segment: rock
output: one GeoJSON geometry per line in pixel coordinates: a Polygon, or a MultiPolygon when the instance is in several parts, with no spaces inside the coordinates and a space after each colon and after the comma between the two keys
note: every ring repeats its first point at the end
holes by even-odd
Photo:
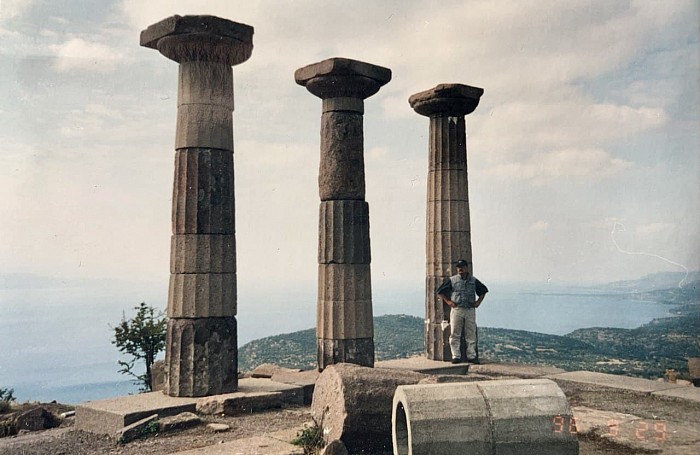
{"type": "Polygon", "coordinates": [[[415,372],[377,368],[371,368],[350,364],[336,364],[325,369],[316,381],[311,410],[313,417],[323,429],[325,442],[341,439],[350,451],[366,449],[371,453],[381,450],[391,450],[391,419],[393,395],[399,385],[415,384],[429,376],[415,372]]]}
{"type": "Polygon", "coordinates": [[[291,373],[300,372],[300,369],[292,369],[278,366],[273,364],[266,363],[258,366],[251,372],[250,376],[254,378],[271,378],[274,374],[281,373],[291,373]]]}
{"type": "Polygon", "coordinates": [[[158,414],[154,414],[125,427],[117,433],[117,438],[118,442],[124,444],[136,439],[146,436],[150,432],[156,430],[153,426],[158,419],[158,414]]]}
{"type": "Polygon", "coordinates": [[[211,423],[207,425],[207,429],[208,429],[216,433],[220,432],[224,432],[230,430],[231,427],[229,425],[217,423],[211,423]]]}
{"type": "Polygon", "coordinates": [[[151,377],[152,391],[164,391],[166,384],[166,376],[165,378],[166,369],[165,360],[159,360],[155,361],[151,367],[151,377]]]}
{"type": "Polygon", "coordinates": [[[342,441],[338,440],[334,440],[323,448],[319,455],[348,455],[348,451],[345,445],[342,441]]]}
{"type": "Polygon", "coordinates": [[[187,428],[198,425],[203,422],[196,414],[189,412],[184,412],[177,415],[163,418],[158,423],[158,427],[159,431],[163,432],[187,428]]]}
{"type": "Polygon", "coordinates": [[[14,425],[18,431],[26,430],[29,431],[35,431],[57,427],[60,423],[59,419],[49,411],[42,407],[37,407],[17,414],[14,420],[14,425]]]}

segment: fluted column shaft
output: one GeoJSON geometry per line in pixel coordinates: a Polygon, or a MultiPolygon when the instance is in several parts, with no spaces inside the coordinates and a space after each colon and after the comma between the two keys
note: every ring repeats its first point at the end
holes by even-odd
{"type": "Polygon", "coordinates": [[[319,193],[320,197],[319,224],[317,325],[317,354],[319,370],[336,363],[348,362],[370,367],[374,365],[373,319],[371,293],[369,219],[369,209],[365,197],[365,178],[363,148],[363,127],[364,99],[373,94],[390,79],[391,73],[388,69],[351,60],[335,58],[296,70],[295,81],[323,100],[321,124],[321,150],[319,176],[319,193]]]}
{"type": "Polygon", "coordinates": [[[450,325],[444,322],[449,320],[449,309],[436,295],[436,290],[444,280],[454,274],[454,263],[459,259],[472,260],[469,202],[465,115],[474,111],[484,90],[459,84],[441,84],[433,89],[413,95],[408,101],[417,113],[430,117],[428,182],[427,187],[426,233],[425,340],[426,357],[436,360],[450,360],[452,356],[449,345],[450,325]]]}
{"type": "Polygon", "coordinates": [[[165,56],[179,63],[178,94],[178,111],[175,146],[176,152],[172,207],[171,271],[167,313],[169,317],[166,340],[166,393],[173,396],[203,396],[232,392],[237,389],[237,295],[234,180],[232,114],[234,107],[232,66],[247,60],[252,52],[252,27],[211,16],[173,16],[149,27],[141,33],[141,45],[157,49],[165,56]]]}

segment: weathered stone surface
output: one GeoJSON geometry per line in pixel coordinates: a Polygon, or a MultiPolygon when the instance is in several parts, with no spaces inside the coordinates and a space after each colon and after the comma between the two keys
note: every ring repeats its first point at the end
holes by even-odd
{"type": "Polygon", "coordinates": [[[466,135],[466,123],[464,117],[449,117],[437,116],[431,118],[430,122],[429,141],[429,171],[444,170],[457,170],[467,172],[466,135]]]}
{"type": "Polygon", "coordinates": [[[355,112],[335,111],[322,113],[321,124],[321,150],[319,172],[319,192],[321,201],[345,199],[358,200],[365,200],[365,180],[363,130],[363,115],[355,112]]]}
{"type": "Polygon", "coordinates": [[[319,264],[318,279],[318,302],[337,301],[371,301],[371,273],[369,264],[319,264]]]}
{"type": "Polygon", "coordinates": [[[318,302],[317,309],[317,338],[334,339],[372,338],[374,334],[373,329],[373,317],[372,302],[369,300],[361,300],[351,301],[324,301],[318,302]]]}
{"type": "Polygon", "coordinates": [[[345,445],[342,441],[338,440],[334,440],[325,446],[321,451],[319,455],[348,455],[348,451],[345,445]]]}
{"type": "Polygon", "coordinates": [[[374,364],[374,345],[373,338],[365,338],[361,339],[317,339],[317,358],[320,371],[331,365],[342,363],[349,363],[367,367],[372,367],[374,364]]]}
{"type": "Polygon", "coordinates": [[[456,364],[428,359],[428,358],[422,355],[407,358],[379,361],[375,363],[375,368],[384,368],[411,371],[425,374],[434,375],[462,376],[466,374],[469,368],[469,364],[464,363],[456,364]]]}
{"type": "Polygon", "coordinates": [[[175,178],[173,194],[173,234],[235,234],[235,212],[233,155],[232,151],[209,149],[184,149],[176,152],[175,161],[175,178]]]}
{"type": "Polygon", "coordinates": [[[184,16],[174,15],[150,26],[141,32],[140,45],[159,50],[165,57],[180,63],[199,60],[225,63],[230,66],[236,65],[245,61],[251,56],[253,47],[252,38],[254,31],[253,27],[213,16],[199,15],[192,15],[184,16]]]}
{"type": "Polygon", "coordinates": [[[447,272],[447,277],[457,273],[454,264],[457,259],[464,259],[471,262],[471,236],[469,230],[465,231],[435,232],[427,232],[426,237],[426,254],[427,276],[439,276],[447,272]]]}
{"type": "Polygon", "coordinates": [[[371,263],[370,244],[369,209],[366,201],[352,200],[332,200],[320,202],[319,227],[319,240],[318,263],[323,264],[339,263],[348,264],[367,264],[371,263]]]}
{"type": "Polygon", "coordinates": [[[399,386],[393,399],[392,423],[394,453],[429,454],[465,453],[488,454],[495,453],[536,455],[578,455],[578,441],[574,432],[557,431],[553,428],[557,418],[561,420],[562,430],[572,422],[572,412],[564,394],[552,380],[535,379],[531,380],[510,380],[463,383],[432,384],[399,386]]]}
{"type": "Polygon", "coordinates": [[[157,422],[159,431],[164,432],[188,428],[202,424],[202,419],[192,412],[184,412],[173,416],[165,417],[157,422]]]}
{"type": "Polygon", "coordinates": [[[49,411],[43,407],[38,407],[18,413],[12,420],[17,431],[35,431],[57,427],[60,423],[59,419],[49,411]]]}
{"type": "Polygon", "coordinates": [[[113,435],[128,425],[155,414],[164,417],[188,411],[196,411],[196,400],[191,398],[172,397],[160,392],[151,392],[108,399],[84,402],[76,406],[75,428],[93,433],[113,435]]]}
{"type": "Polygon", "coordinates": [[[170,272],[174,274],[221,273],[236,274],[236,240],[234,234],[183,234],[171,236],[171,243],[170,272]]]}
{"type": "Polygon", "coordinates": [[[201,273],[199,274],[171,274],[170,278],[169,295],[167,314],[169,318],[196,318],[219,317],[231,317],[237,315],[237,274],[201,273]]]}
{"type": "Polygon", "coordinates": [[[296,446],[272,436],[263,435],[246,438],[236,439],[232,441],[185,451],[177,452],[177,455],[230,455],[234,454],[257,455],[304,455],[304,447],[296,446]]]}
{"type": "Polygon", "coordinates": [[[274,382],[293,385],[301,387],[303,390],[303,404],[307,406],[311,404],[316,381],[319,375],[319,371],[317,369],[313,370],[309,370],[298,372],[277,372],[270,378],[274,382]]]}
{"type": "Polygon", "coordinates": [[[436,87],[413,95],[409,98],[409,104],[418,114],[431,117],[438,116],[455,116],[462,117],[474,111],[478,105],[480,98],[484,93],[483,89],[462,84],[438,84],[436,87]]]}
{"type": "Polygon", "coordinates": [[[229,431],[231,428],[230,426],[226,424],[215,423],[211,423],[207,425],[207,428],[216,433],[229,431]]]}
{"type": "Polygon", "coordinates": [[[164,360],[156,360],[151,367],[151,391],[164,391],[166,384],[166,366],[164,360]]]}
{"type": "Polygon", "coordinates": [[[323,99],[337,97],[350,97],[364,99],[376,93],[379,88],[391,80],[391,70],[380,66],[345,58],[330,58],[320,62],[309,65],[296,70],[295,77],[297,84],[304,86],[313,94],[323,99]]]}
{"type": "Polygon", "coordinates": [[[269,363],[266,363],[258,366],[252,371],[250,376],[253,378],[270,378],[274,375],[278,373],[297,373],[301,371],[300,369],[293,369],[282,367],[269,363]]]}
{"type": "Polygon", "coordinates": [[[361,114],[364,114],[364,103],[362,99],[350,97],[335,97],[333,98],[327,98],[322,100],[322,111],[323,113],[335,111],[342,111],[353,112],[361,114]]]}
{"type": "Polygon", "coordinates": [[[468,201],[462,200],[434,200],[427,203],[426,230],[428,233],[435,232],[469,232],[470,228],[470,213],[468,201]]]}
{"type": "Polygon", "coordinates": [[[148,426],[155,423],[159,418],[158,414],[153,414],[149,416],[131,424],[118,431],[116,434],[118,442],[127,443],[141,437],[145,436],[148,426]]]}
{"type": "Polygon", "coordinates": [[[697,382],[700,382],[700,357],[692,357],[688,359],[688,369],[691,380],[697,388],[698,385],[697,382]]]}
{"type": "Polygon", "coordinates": [[[550,366],[507,363],[488,363],[490,364],[470,365],[470,373],[472,372],[496,377],[500,377],[508,375],[515,376],[525,379],[530,379],[541,378],[547,375],[562,373],[566,371],[559,368],[550,366]]]}
{"type": "Polygon", "coordinates": [[[438,201],[468,201],[467,172],[462,170],[437,170],[428,172],[428,193],[427,202],[438,201]]]}
{"type": "Polygon", "coordinates": [[[451,325],[448,323],[431,323],[425,323],[425,334],[426,352],[427,358],[433,360],[448,361],[452,359],[452,355],[449,343],[449,337],[451,333],[451,325]]]}
{"type": "Polygon", "coordinates": [[[234,392],[237,388],[237,325],[234,317],[219,318],[187,319],[169,319],[167,329],[167,339],[171,341],[166,347],[166,363],[168,367],[168,385],[165,391],[169,396],[180,396],[195,397],[234,392]]]}
{"type": "Polygon", "coordinates": [[[175,145],[176,150],[191,148],[202,148],[217,149],[229,151],[233,151],[233,128],[232,111],[226,107],[214,105],[200,104],[182,104],[178,109],[175,145]]]}
{"type": "Polygon", "coordinates": [[[339,364],[327,367],[319,377],[316,384],[311,410],[315,420],[323,427],[325,441],[342,440],[350,451],[365,450],[369,454],[381,449],[391,449],[391,404],[397,385],[414,384],[428,376],[416,372],[376,368],[372,369],[348,364],[339,364]]]}
{"type": "Polygon", "coordinates": [[[197,400],[197,412],[204,414],[215,414],[238,415],[260,410],[278,408],[286,404],[293,405],[302,405],[304,401],[304,392],[301,386],[293,384],[285,384],[261,378],[246,378],[239,380],[237,392],[204,397],[197,400]]]}
{"type": "Polygon", "coordinates": [[[198,60],[198,61],[185,62],[179,65],[178,91],[178,106],[192,104],[220,106],[232,111],[234,110],[233,85],[233,79],[232,68],[228,65],[198,60]]]}

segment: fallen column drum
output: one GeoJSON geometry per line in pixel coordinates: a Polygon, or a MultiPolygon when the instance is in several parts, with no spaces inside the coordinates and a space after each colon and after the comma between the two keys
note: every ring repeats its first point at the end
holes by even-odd
{"type": "Polygon", "coordinates": [[[572,411],[563,392],[553,381],[545,379],[525,380],[500,380],[464,383],[432,384],[399,386],[394,394],[392,414],[393,455],[435,455],[442,454],[499,455],[571,455],[580,453],[572,411]]]}

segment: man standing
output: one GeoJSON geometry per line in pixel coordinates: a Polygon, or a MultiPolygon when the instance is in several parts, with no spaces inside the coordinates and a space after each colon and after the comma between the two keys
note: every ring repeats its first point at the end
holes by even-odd
{"type": "Polygon", "coordinates": [[[465,333],[467,362],[474,363],[479,363],[477,352],[477,339],[475,309],[479,307],[488,291],[487,287],[471,274],[471,263],[461,259],[456,264],[458,274],[446,279],[436,292],[444,303],[451,307],[450,316],[451,334],[449,339],[452,353],[452,364],[461,362],[460,343],[460,337],[464,328],[465,333]]]}

